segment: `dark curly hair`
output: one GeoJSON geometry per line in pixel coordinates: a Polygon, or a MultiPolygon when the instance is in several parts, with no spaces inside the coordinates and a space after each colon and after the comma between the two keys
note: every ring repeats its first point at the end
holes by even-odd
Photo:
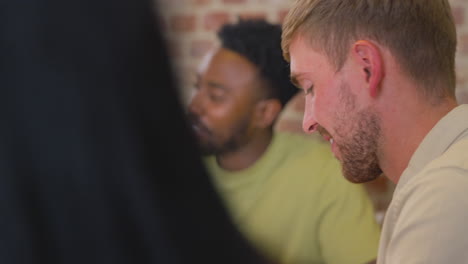
{"type": "Polygon", "coordinates": [[[236,24],[226,24],[219,29],[218,34],[218,38],[220,39],[222,47],[233,51],[242,55],[259,68],[263,80],[267,82],[269,90],[267,96],[270,98],[278,98],[283,106],[298,92],[297,88],[290,82],[290,72],[289,65],[283,58],[281,46],[281,36],[282,30],[280,24],[271,24],[262,19],[241,20],[236,24]]]}

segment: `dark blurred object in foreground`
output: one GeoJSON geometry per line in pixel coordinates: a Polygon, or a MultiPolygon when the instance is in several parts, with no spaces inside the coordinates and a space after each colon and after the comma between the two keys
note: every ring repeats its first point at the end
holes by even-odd
{"type": "Polygon", "coordinates": [[[167,54],[158,30],[150,1],[118,0],[80,0],[68,1],[46,0],[16,0],[0,4],[0,81],[0,211],[0,263],[263,263],[233,226],[211,186],[183,114],[169,68],[167,54]]]}

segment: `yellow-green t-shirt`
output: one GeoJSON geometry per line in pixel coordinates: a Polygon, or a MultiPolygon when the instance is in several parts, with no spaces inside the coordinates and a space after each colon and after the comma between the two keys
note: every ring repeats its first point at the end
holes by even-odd
{"type": "Polygon", "coordinates": [[[380,228],[375,220],[372,204],[363,186],[348,182],[342,175],[340,166],[331,153],[329,143],[296,134],[277,132],[265,153],[255,164],[244,170],[234,172],[224,170],[218,166],[214,157],[207,157],[206,163],[218,191],[223,199],[235,222],[248,239],[263,253],[282,264],[310,264],[314,263],[341,264],[362,264],[376,258],[380,232],[380,228]]]}

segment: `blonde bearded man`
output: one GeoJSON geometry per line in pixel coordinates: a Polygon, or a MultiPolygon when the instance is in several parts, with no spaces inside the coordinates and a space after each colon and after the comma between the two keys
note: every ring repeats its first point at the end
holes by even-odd
{"type": "Polygon", "coordinates": [[[292,81],[307,94],[303,126],[306,132],[320,131],[325,138],[330,141],[332,150],[342,165],[344,176],[352,182],[366,182],[374,179],[383,173],[397,185],[383,225],[377,264],[425,263],[468,263],[468,232],[464,226],[468,215],[468,106],[458,104],[455,97],[455,77],[454,62],[456,46],[456,32],[449,3],[445,0],[298,0],[293,6],[286,18],[283,26],[282,45],[285,58],[290,61],[292,81]]]}

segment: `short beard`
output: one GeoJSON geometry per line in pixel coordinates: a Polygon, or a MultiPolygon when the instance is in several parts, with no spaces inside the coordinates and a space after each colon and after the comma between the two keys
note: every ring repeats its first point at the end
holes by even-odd
{"type": "MultiPolygon", "coordinates": [[[[378,150],[378,143],[381,134],[380,125],[380,120],[375,113],[374,114],[370,108],[365,111],[358,112],[355,118],[359,120],[356,125],[355,129],[351,130],[351,136],[345,137],[347,140],[338,146],[341,156],[342,169],[345,177],[350,181],[354,183],[361,183],[374,180],[382,174],[377,154],[378,150]]],[[[344,134],[339,136],[343,138],[344,134]]],[[[346,132],[342,130],[336,130],[339,131],[346,132]]]]}
{"type": "Polygon", "coordinates": [[[344,113],[337,115],[338,125],[335,130],[337,134],[336,142],[341,157],[340,161],[342,165],[343,174],[345,178],[354,183],[361,183],[370,181],[375,179],[381,175],[382,171],[379,164],[379,160],[377,155],[378,151],[378,145],[381,134],[380,120],[375,112],[370,108],[362,110],[353,115],[356,110],[356,98],[350,91],[349,87],[344,83],[341,87],[340,100],[344,107],[344,113]]]}
{"type": "Polygon", "coordinates": [[[241,148],[245,145],[248,140],[247,139],[248,122],[246,120],[242,122],[235,128],[233,130],[232,136],[223,142],[219,143],[216,143],[212,141],[206,142],[199,142],[200,149],[203,156],[208,156],[212,155],[219,156],[225,154],[234,152],[241,148]]]}
{"type": "Polygon", "coordinates": [[[235,135],[222,144],[218,145],[216,145],[212,142],[208,142],[202,143],[200,141],[199,147],[200,145],[201,154],[204,156],[209,156],[213,155],[217,156],[236,151],[238,149],[242,146],[240,138],[240,136],[236,135],[235,135]]]}

